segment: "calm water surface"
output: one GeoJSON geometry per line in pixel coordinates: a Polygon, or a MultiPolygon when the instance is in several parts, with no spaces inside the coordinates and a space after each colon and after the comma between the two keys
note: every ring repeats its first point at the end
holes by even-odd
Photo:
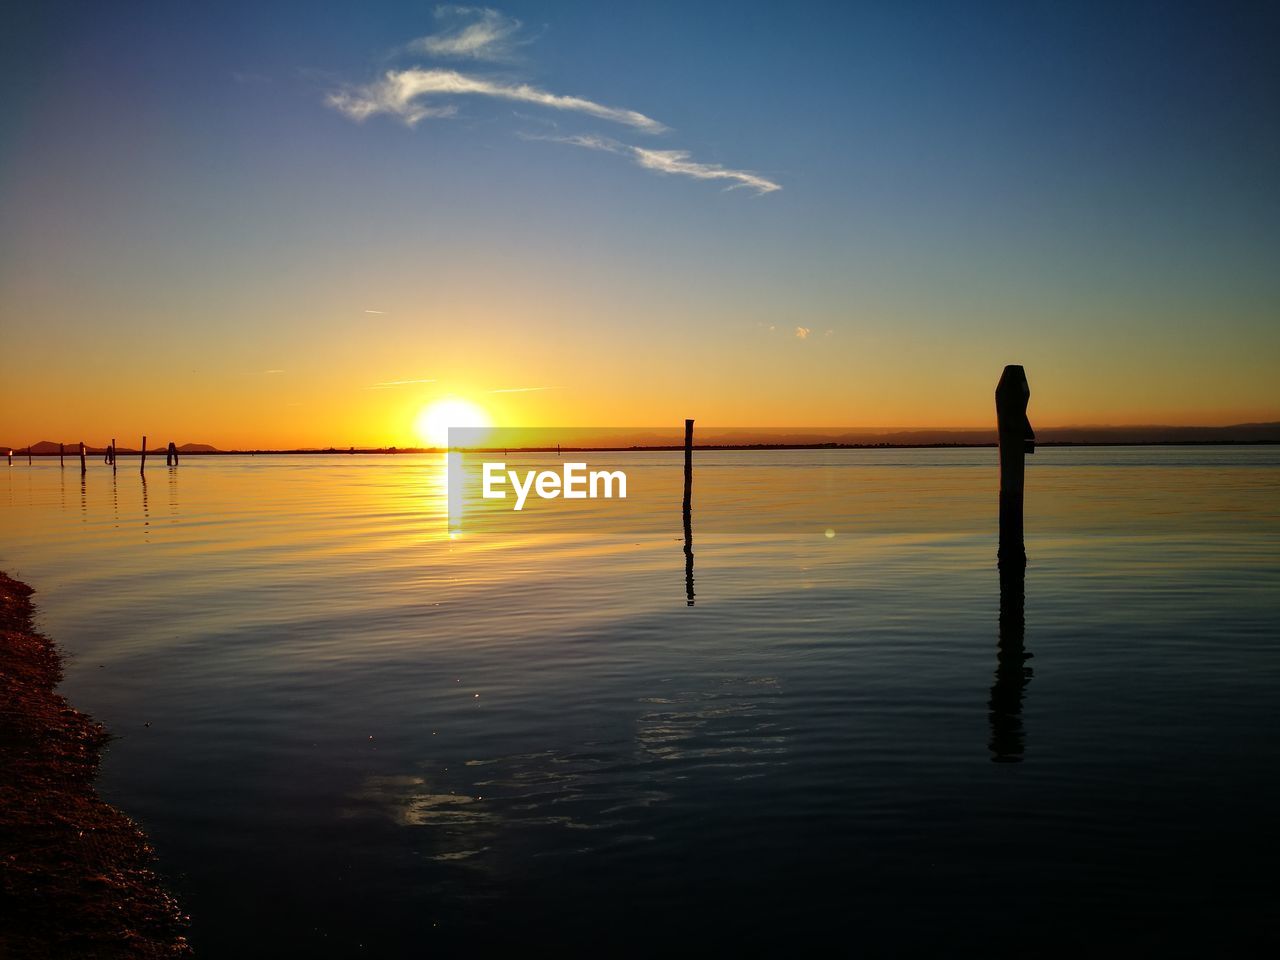
{"type": "Polygon", "coordinates": [[[16,461],[0,478],[3,530],[0,567],[36,586],[41,625],[70,655],[64,693],[114,731],[100,789],[149,831],[204,956],[421,956],[434,949],[561,944],[602,950],[804,943],[835,935],[852,950],[1023,953],[1124,943],[1159,951],[1275,924],[1280,752],[1280,449],[1264,448],[1042,448],[1028,465],[1025,647],[1012,660],[995,561],[995,450],[700,453],[694,492],[694,605],[688,603],[678,454],[625,454],[633,499],[540,505],[525,518],[446,494],[441,457],[189,457],[177,471],[122,460],[119,470],[16,461]]]}

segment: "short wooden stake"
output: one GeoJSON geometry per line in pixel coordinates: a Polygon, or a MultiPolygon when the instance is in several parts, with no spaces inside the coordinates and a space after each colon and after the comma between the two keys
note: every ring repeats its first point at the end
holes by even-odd
{"type": "Polygon", "coordinates": [[[59,447],[60,467],[65,467],[64,457],[65,453],[64,444],[60,442],[59,447]]]}
{"type": "Polygon", "coordinates": [[[82,440],[79,444],[79,453],[82,477],[87,473],[86,450],[84,442],[82,440]]]}
{"type": "Polygon", "coordinates": [[[144,434],[142,438],[142,443],[140,455],[140,473],[145,472],[145,464],[147,449],[146,451],[147,443],[147,438],[144,434]]]}

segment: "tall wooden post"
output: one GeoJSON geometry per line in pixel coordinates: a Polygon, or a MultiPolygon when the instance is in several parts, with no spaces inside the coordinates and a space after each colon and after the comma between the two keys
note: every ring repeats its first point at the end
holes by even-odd
{"type": "Polygon", "coordinates": [[[687,605],[694,606],[695,596],[693,585],[694,557],[692,546],[691,503],[693,470],[692,465],[693,435],[694,419],[686,419],[685,423],[683,521],[685,541],[684,547],[686,571],[686,595],[687,605]]]}
{"type": "Polygon", "coordinates": [[[1031,679],[1032,671],[1026,665],[1024,601],[1026,559],[1023,522],[1025,456],[1034,452],[1035,436],[1026,414],[1030,393],[1024,369],[1019,365],[1007,365],[995,390],[1000,464],[999,519],[999,549],[1000,611],[996,674],[989,701],[990,747],[993,762],[1019,762],[1023,757],[1024,738],[1021,714],[1024,691],[1031,679]]]}
{"type": "Polygon", "coordinates": [[[1024,369],[1021,365],[1007,365],[995,390],[1000,465],[999,514],[1000,542],[998,560],[1002,567],[1009,562],[1025,566],[1026,559],[1023,535],[1023,500],[1025,468],[1025,455],[1034,452],[1035,437],[1027,416],[1027,409],[1030,393],[1024,369]]]}
{"type": "Polygon", "coordinates": [[[109,451],[110,462],[114,467],[116,463],[116,439],[111,437],[111,441],[109,451]]]}
{"type": "Polygon", "coordinates": [[[65,455],[65,445],[60,442],[59,447],[60,467],[65,467],[64,457],[65,455]]]}
{"type": "Polygon", "coordinates": [[[79,453],[82,477],[87,473],[86,450],[84,442],[80,440],[79,445],[79,453]]]}
{"type": "Polygon", "coordinates": [[[147,440],[145,434],[142,438],[142,444],[140,454],[140,473],[145,473],[145,467],[147,440]]]}

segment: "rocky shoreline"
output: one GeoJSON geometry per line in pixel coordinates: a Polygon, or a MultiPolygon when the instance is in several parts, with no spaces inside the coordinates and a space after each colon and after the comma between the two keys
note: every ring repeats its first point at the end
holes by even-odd
{"type": "Polygon", "coordinates": [[[187,920],[155,872],[155,853],[137,824],[98,796],[93,784],[108,736],[104,728],[54,692],[62,676],[62,659],[54,643],[32,628],[31,588],[0,572],[0,956],[7,958],[147,958],[191,956],[186,934],[187,920]]]}

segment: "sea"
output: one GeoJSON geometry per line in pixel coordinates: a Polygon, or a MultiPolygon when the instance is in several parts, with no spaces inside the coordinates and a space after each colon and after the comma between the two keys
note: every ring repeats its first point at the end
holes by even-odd
{"type": "Polygon", "coordinates": [[[484,500],[474,454],[186,456],[177,468],[122,457],[116,467],[47,457],[0,467],[0,568],[34,586],[39,625],[67,657],[62,694],[112,732],[97,788],[147,831],[162,875],[191,918],[190,941],[203,957],[415,957],[501,949],[598,955],[821,949],[870,956],[1225,951],[1280,943],[1280,446],[1043,447],[1026,460],[1025,565],[998,567],[998,454],[993,448],[696,451],[687,513],[681,451],[503,455],[507,469],[557,469],[569,458],[626,472],[627,498],[484,500]]]}

